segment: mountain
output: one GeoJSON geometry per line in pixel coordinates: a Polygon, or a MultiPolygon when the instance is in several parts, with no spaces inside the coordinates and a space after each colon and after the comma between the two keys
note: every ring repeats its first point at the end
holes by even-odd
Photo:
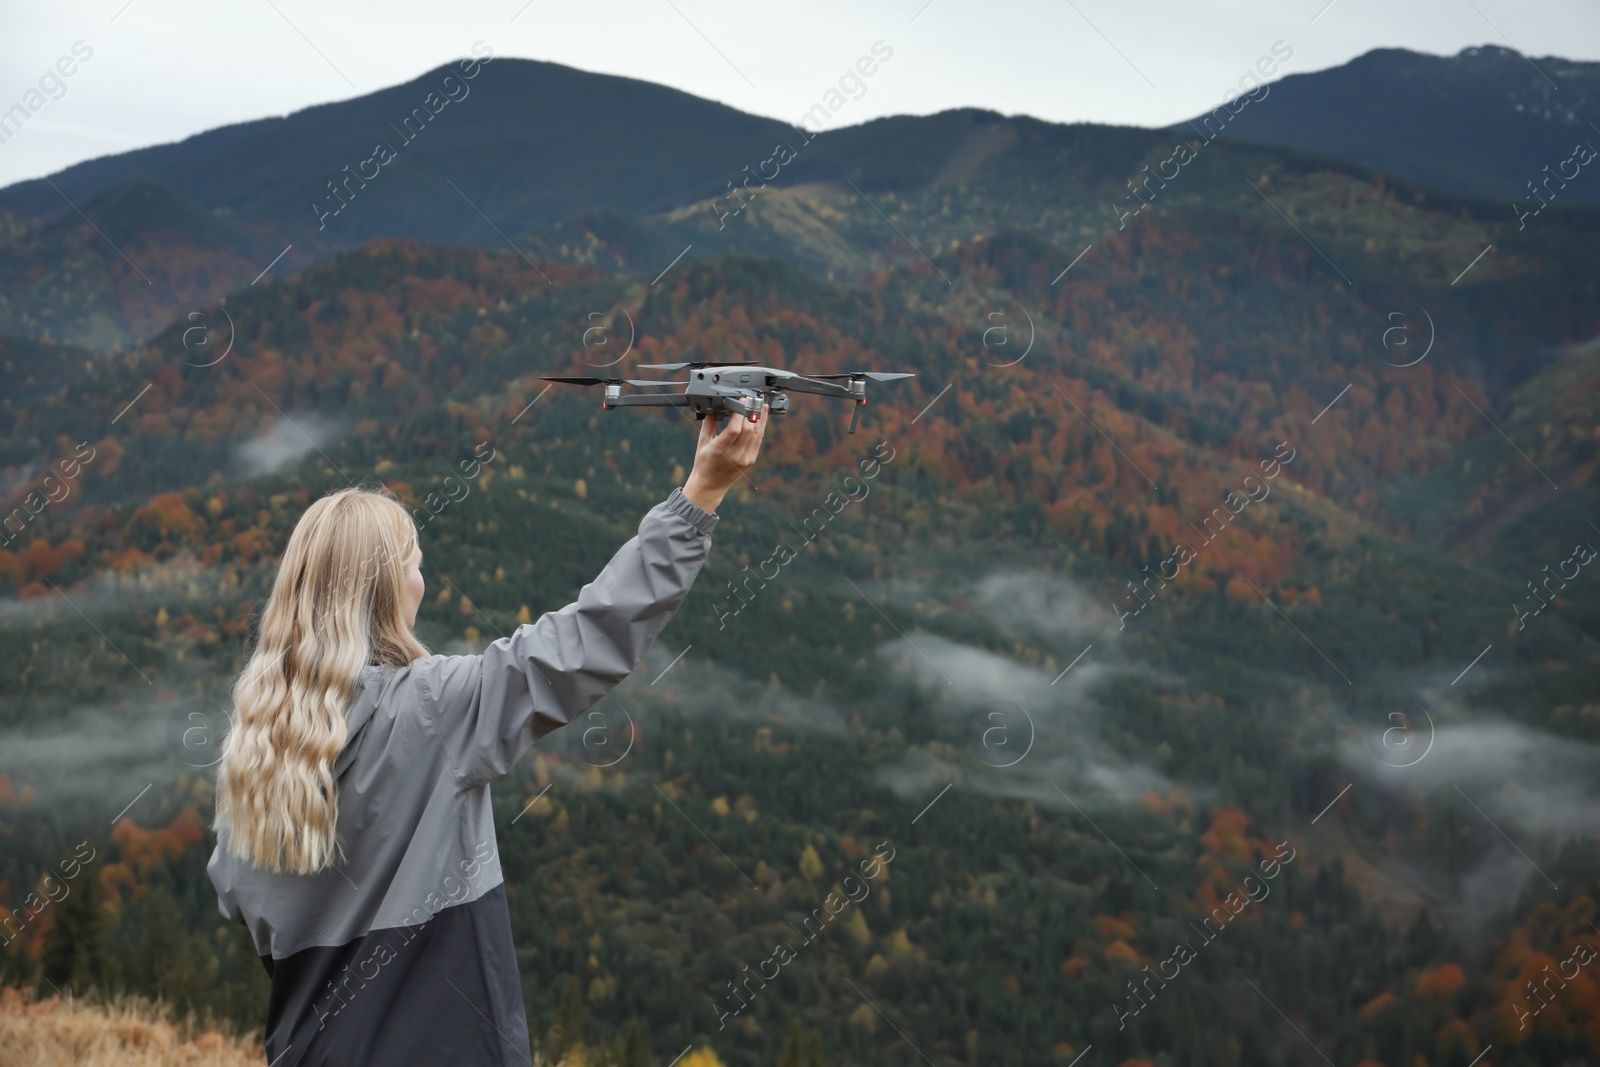
{"type": "MultiPolygon", "coordinates": [[[[518,249],[532,256],[653,275],[675,259],[739,252],[780,256],[822,276],[849,279],[1004,227],[1090,234],[1145,202],[1158,185],[1165,200],[1212,188],[1188,168],[1172,193],[1150,177],[1171,164],[1174,130],[1211,156],[1287,162],[1297,153],[1253,151],[1250,141],[1294,146],[1306,158],[1295,167],[1338,168],[1363,177],[1375,170],[1422,184],[1404,196],[1511,196],[1521,184],[1568,157],[1600,65],[1541,59],[1539,66],[1564,87],[1553,91],[1530,65],[1506,51],[1485,47],[1447,59],[1381,49],[1335,70],[1287,77],[1224,123],[1199,117],[1168,132],[1052,123],[975,109],[881,119],[816,134],[641,81],[520,59],[465,60],[368,96],[214,130],[180,142],[97,159],[0,191],[0,274],[9,282],[0,309],[0,331],[114,351],[145,338],[204,299],[248,285],[269,268],[281,275],[379,236],[518,249]],[[891,206],[843,235],[832,226],[836,212],[862,194],[891,206]],[[921,232],[907,229],[902,200],[924,204],[921,232]],[[161,196],[161,211],[120,209],[161,196]],[[158,234],[147,231],[157,215],[168,221],[158,234]]],[[[1544,226],[1589,196],[1581,174],[1534,226],[1544,226]]],[[[1503,204],[1463,204],[1461,210],[1512,219],[1503,204]]]]}
{"type": "MultiPolygon", "coordinates": [[[[446,65],[398,86],[347,101],[311,107],[285,117],[236,124],[163,145],[96,159],[0,191],[0,211],[35,222],[64,212],[62,196],[78,202],[133,180],[160,183],[207,209],[245,223],[267,224],[290,240],[318,240],[340,248],[385,236],[498,245],[497,229],[512,234],[556,223],[594,206],[644,216],[722,193],[771,156],[778,141],[804,142],[797,128],[637,79],[595,74],[552,63],[503,58],[446,65]]],[[[902,119],[892,123],[898,152],[873,152],[873,134],[826,133],[784,177],[787,182],[829,175],[839,154],[857,160],[872,186],[883,188],[926,180],[943,164],[950,145],[988,112],[960,111],[927,119],[902,119]]]]}
{"type": "MultiPolygon", "coordinates": [[[[212,130],[186,139],[76,164],[42,180],[24,181],[0,191],[0,212],[36,222],[63,212],[62,194],[77,202],[138,178],[165,185],[207,209],[271,226],[286,235],[347,246],[380,236],[494,244],[494,225],[507,233],[547,227],[591,207],[647,216],[724,193],[782,142],[806,136],[795,127],[636,79],[589,73],[553,63],[479,55],[366,96],[212,130]],[[389,146],[395,157],[351,179],[379,142],[389,146]],[[347,182],[336,198],[328,184],[347,182]]],[[[1488,45],[1443,58],[1397,49],[1377,49],[1334,69],[1283,77],[1224,125],[1223,137],[1300,148],[1470,196],[1497,200],[1528,196],[1526,184],[1571,155],[1573,143],[1593,137],[1600,64],[1545,57],[1530,61],[1507,49],[1488,45]]],[[[780,177],[783,185],[848,175],[865,189],[904,189],[960,172],[958,146],[969,131],[1001,120],[995,112],[963,109],[924,118],[903,117],[823,132],[780,177]]],[[[1596,181],[1573,180],[1557,200],[1600,204],[1596,181]]]]}
{"type": "Polygon", "coordinates": [[[881,191],[922,185],[935,178],[970,131],[997,117],[970,109],[812,135],[662,86],[535,61],[500,59],[443,66],[408,83],[349,101],[309,108],[289,116],[222,127],[179,142],[96,159],[0,192],[0,276],[12,283],[0,308],[0,331],[74,343],[102,352],[119,350],[193,308],[196,295],[212,298],[249,284],[270,267],[284,273],[372,239],[391,236],[498,247],[515,237],[597,211],[644,217],[717,196],[767,166],[780,168],[782,184],[848,179],[881,191]],[[779,142],[795,145],[798,158],[772,163],[779,142]]]}
{"type": "MultiPolygon", "coordinates": [[[[668,88],[633,79],[588,73],[555,64],[504,58],[444,65],[404,84],[342,102],[311,107],[290,115],[221,127],[178,142],[95,159],[50,176],[64,195],[78,201],[134,179],[160,182],[201,205],[244,221],[269,222],[291,239],[316,234],[335,244],[358,244],[379,235],[455,241],[494,233],[466,198],[484,208],[502,229],[524,229],[564,218],[587,206],[602,204],[634,212],[658,211],[722,183],[716,176],[736,159],[745,160],[789,127],[668,88]],[[328,183],[347,181],[350,206],[319,227],[314,204],[340,208],[328,183]],[[388,145],[394,158],[370,168],[360,167],[379,143],[388,145]]],[[[31,219],[59,213],[60,197],[42,180],[0,190],[0,209],[31,219]]]]}
{"type": "MultiPolygon", "coordinates": [[[[1551,56],[1531,58],[1508,48],[1492,45],[1464,49],[1454,56],[1433,56],[1395,48],[1376,49],[1333,69],[1285,76],[1262,92],[1251,88],[1247,104],[1233,104],[1239,114],[1214,117],[1212,127],[1229,139],[1296,148],[1362,164],[1444,190],[1498,202],[1513,201],[1534,210],[1543,202],[1600,205],[1600,178],[1590,166],[1562,165],[1580,142],[1600,150],[1600,63],[1573,61],[1551,56]]],[[[1189,123],[1174,124],[1171,131],[1185,134],[1208,118],[1198,114],[1189,123]]]]}

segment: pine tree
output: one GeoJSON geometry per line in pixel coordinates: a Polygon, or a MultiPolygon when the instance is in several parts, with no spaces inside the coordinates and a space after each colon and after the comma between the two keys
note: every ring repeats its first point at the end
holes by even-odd
{"type": "Polygon", "coordinates": [[[9,930],[0,926],[0,939],[10,936],[11,940],[0,940],[0,988],[23,984],[31,979],[33,967],[23,946],[22,937],[11,935],[9,930]]]}
{"type": "Polygon", "coordinates": [[[792,1020],[778,1067],[824,1067],[820,1034],[801,1026],[798,1020],[792,1020]]]}
{"type": "Polygon", "coordinates": [[[182,947],[182,926],[171,895],[158,887],[149,891],[139,911],[144,922],[139,952],[134,962],[137,987],[150,993],[159,999],[170,999],[168,978],[177,963],[182,947]]]}
{"type": "Polygon", "coordinates": [[[107,926],[104,889],[100,880],[100,864],[92,862],[83,866],[76,877],[68,883],[68,893],[64,898],[51,904],[51,926],[47,935],[41,965],[44,979],[61,991],[82,994],[95,987],[104,989],[108,983],[107,926]]]}
{"type": "Polygon", "coordinates": [[[1449,945],[1449,938],[1433,923],[1430,909],[1423,907],[1406,937],[1406,945],[1410,962],[1419,966],[1430,962],[1449,945]]]}
{"type": "Polygon", "coordinates": [[[619,1060],[620,1067],[651,1067],[651,1058],[645,1044],[641,1027],[637,1019],[629,1022],[622,1044],[619,1060]]]}
{"type": "Polygon", "coordinates": [[[250,937],[244,927],[236,925],[231,927],[218,926],[215,937],[220,953],[226,961],[228,976],[218,989],[217,1004],[219,1014],[230,1021],[243,1033],[261,1028],[265,1019],[271,988],[270,979],[250,937]]]}
{"type": "Polygon", "coordinates": [[[578,980],[570,976],[566,981],[555,1021],[547,1036],[548,1050],[553,1057],[559,1060],[571,1046],[581,1044],[586,1011],[578,980]]]}

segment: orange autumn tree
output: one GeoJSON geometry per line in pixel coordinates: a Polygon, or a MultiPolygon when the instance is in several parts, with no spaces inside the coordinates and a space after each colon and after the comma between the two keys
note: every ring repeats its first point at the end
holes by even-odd
{"type": "Polygon", "coordinates": [[[204,839],[204,830],[196,808],[187,805],[166,827],[150,830],[141,829],[129,818],[125,817],[111,830],[111,837],[120,850],[120,863],[107,865],[106,872],[120,867],[139,875],[148,874],[156,865],[175,859],[204,839]]]}

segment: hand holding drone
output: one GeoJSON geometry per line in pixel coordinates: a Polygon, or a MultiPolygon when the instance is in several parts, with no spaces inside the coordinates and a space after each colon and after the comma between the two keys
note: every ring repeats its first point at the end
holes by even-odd
{"type": "Polygon", "coordinates": [[[855,433],[868,380],[887,382],[916,376],[908,372],[855,372],[804,376],[790,371],[762,366],[752,361],[693,361],[641,366],[641,369],[672,371],[690,369],[689,377],[681,381],[637,380],[613,376],[604,378],[589,376],[543,376],[543,380],[560,383],[604,386],[602,407],[608,410],[623,407],[685,407],[693,410],[697,422],[709,416],[719,420],[737,415],[757,423],[765,403],[773,416],[788,412],[788,392],[793,391],[840,398],[855,402],[848,432],[855,433]],[[623,385],[638,387],[687,387],[683,392],[622,393],[623,385]]]}
{"type": "Polygon", "coordinates": [[[716,419],[704,419],[700,424],[694,464],[682,488],[684,497],[707,512],[715,512],[727,492],[741,479],[750,481],[748,472],[756,463],[770,420],[752,422],[730,418],[725,428],[719,431],[716,419]]]}

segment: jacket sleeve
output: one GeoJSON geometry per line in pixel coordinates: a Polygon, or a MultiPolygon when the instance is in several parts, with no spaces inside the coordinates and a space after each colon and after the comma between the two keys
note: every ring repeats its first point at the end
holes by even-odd
{"type": "Polygon", "coordinates": [[[680,606],[708,556],[717,516],[694,505],[677,488],[644,516],[636,536],[621,547],[595,580],[584,586],[576,601],[492,642],[481,655],[428,657],[413,664],[423,704],[461,786],[471,789],[507,773],[533,742],[578,716],[631,674],[680,606]]]}
{"type": "Polygon", "coordinates": [[[224,829],[219,832],[219,840],[207,865],[208,874],[218,895],[218,904],[221,915],[232,923],[245,924],[245,920],[234,893],[232,875],[227,871],[226,838],[228,831],[224,829]]]}

